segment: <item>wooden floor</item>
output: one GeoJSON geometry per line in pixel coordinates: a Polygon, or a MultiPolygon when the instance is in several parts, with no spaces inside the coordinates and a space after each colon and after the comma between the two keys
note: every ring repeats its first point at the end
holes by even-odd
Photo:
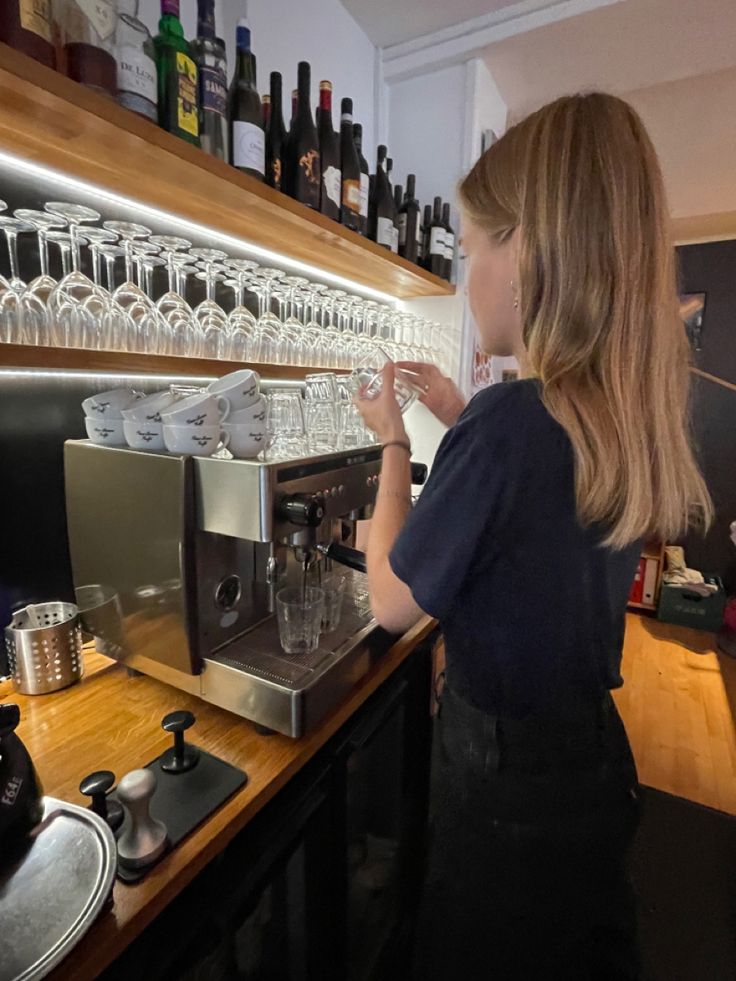
{"type": "Polygon", "coordinates": [[[642,783],[736,815],[736,660],[716,651],[713,635],[663,624],[644,616],[628,614],[622,673],[626,684],[614,696],[628,733],[642,783]]]}

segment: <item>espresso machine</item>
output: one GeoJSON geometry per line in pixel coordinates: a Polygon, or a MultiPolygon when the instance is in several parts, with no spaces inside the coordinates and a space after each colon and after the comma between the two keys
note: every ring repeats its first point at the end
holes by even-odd
{"type": "Polygon", "coordinates": [[[92,624],[99,648],[129,666],[274,730],[296,737],[310,730],[350,689],[392,642],[371,617],[363,554],[353,548],[356,521],[370,516],[378,485],[381,450],[375,446],[282,462],[191,457],[98,446],[86,441],[68,441],[65,446],[66,507],[73,576],[78,598],[89,598],[81,616],[92,624]],[[275,595],[285,585],[319,581],[322,568],[336,560],[350,567],[340,626],[320,639],[320,648],[312,654],[288,655],[281,648],[275,614],[275,595]]]}

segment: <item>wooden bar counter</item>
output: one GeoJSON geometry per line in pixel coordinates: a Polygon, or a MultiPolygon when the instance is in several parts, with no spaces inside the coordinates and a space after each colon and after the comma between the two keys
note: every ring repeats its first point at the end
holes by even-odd
{"type": "Polygon", "coordinates": [[[86,674],[80,683],[54,694],[30,697],[15,694],[10,682],[0,683],[0,700],[18,702],[23,717],[18,732],[33,757],[46,794],[77,803],[88,803],[77,787],[84,776],[97,769],[111,769],[117,778],[151,761],[170,745],[171,737],[160,728],[161,718],[173,709],[189,709],[198,721],[188,734],[191,742],[247,772],[249,782],[169,854],[136,886],[115,882],[113,908],[104,912],[71,954],[49,977],[69,981],[95,978],[117,956],[288,782],[433,630],[434,621],[425,617],[398,641],[327,718],[310,734],[296,741],[283,735],[260,735],[251,722],[146,676],[130,677],[124,667],[89,649],[86,656],[86,674]]]}

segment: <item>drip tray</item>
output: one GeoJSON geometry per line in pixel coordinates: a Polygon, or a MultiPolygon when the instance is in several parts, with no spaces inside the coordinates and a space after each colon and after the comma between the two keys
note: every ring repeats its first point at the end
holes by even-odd
{"type": "Polygon", "coordinates": [[[202,681],[202,697],[264,726],[291,736],[300,737],[312,728],[340,701],[368,670],[373,661],[388,649],[393,640],[372,619],[364,577],[356,573],[348,584],[344,598],[340,625],[335,631],[321,636],[319,649],[308,655],[290,655],[281,649],[276,618],[272,616],[206,660],[202,681]]]}

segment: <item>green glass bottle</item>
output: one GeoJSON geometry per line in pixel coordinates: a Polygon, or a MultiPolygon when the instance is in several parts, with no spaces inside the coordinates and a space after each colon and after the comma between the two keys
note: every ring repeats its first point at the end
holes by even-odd
{"type": "Polygon", "coordinates": [[[159,22],[159,33],[154,40],[158,80],[158,111],[159,125],[166,130],[195,145],[200,147],[198,103],[198,70],[190,45],[185,38],[179,15],[179,0],[161,0],[161,18],[159,22]]]}

